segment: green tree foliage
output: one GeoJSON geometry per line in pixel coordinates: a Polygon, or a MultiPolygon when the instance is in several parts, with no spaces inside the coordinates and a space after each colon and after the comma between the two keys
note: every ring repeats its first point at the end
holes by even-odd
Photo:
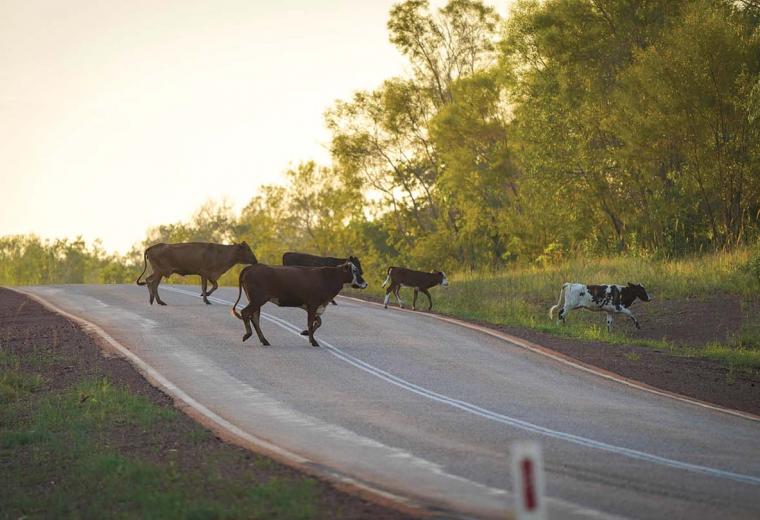
{"type": "Polygon", "coordinates": [[[35,236],[8,236],[0,238],[0,285],[26,285],[72,283],[129,283],[137,277],[136,268],[127,257],[107,254],[98,241],[88,248],[81,238],[73,240],[60,239],[44,241],[35,236]]]}
{"type": "Polygon", "coordinates": [[[387,79],[374,90],[360,91],[328,108],[324,117],[331,136],[331,166],[305,162],[286,172],[284,184],[261,186],[239,216],[224,202],[208,202],[188,221],[151,228],[144,243],[124,259],[108,258],[97,246],[87,249],[82,241],[43,243],[33,237],[9,237],[1,242],[2,279],[44,284],[48,280],[83,281],[94,268],[102,281],[123,281],[134,264],[142,265],[142,249],[155,242],[248,240],[261,261],[279,264],[283,251],[294,250],[334,256],[358,254],[370,273],[398,263],[418,268],[465,269],[497,268],[511,262],[548,262],[576,253],[601,255],[618,252],[673,256],[739,246],[760,238],[760,3],[748,0],[517,0],[506,22],[479,0],[453,0],[435,10],[424,0],[404,0],[391,8],[388,24],[389,40],[408,61],[409,75],[387,79]]]}

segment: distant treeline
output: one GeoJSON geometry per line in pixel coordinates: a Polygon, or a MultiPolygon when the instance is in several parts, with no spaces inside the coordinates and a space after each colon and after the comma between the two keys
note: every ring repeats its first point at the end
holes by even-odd
{"type": "MultiPolygon", "coordinates": [[[[355,253],[375,269],[395,263],[417,267],[455,270],[499,268],[511,263],[542,263],[575,254],[590,255],[625,254],[675,256],[737,247],[757,240],[760,233],[760,2],[753,0],[517,0],[506,22],[491,8],[472,0],[453,0],[440,10],[431,10],[426,1],[408,0],[392,7],[388,24],[390,40],[409,61],[409,77],[389,78],[375,90],[358,92],[326,109],[325,120],[331,135],[332,164],[326,167],[307,161],[287,172],[287,184],[263,186],[238,216],[223,205],[206,204],[190,222],[159,226],[128,257],[109,257],[96,248],[87,250],[78,241],[47,244],[52,253],[39,254],[47,276],[61,276],[43,258],[73,258],[85,250],[84,263],[102,281],[116,280],[143,259],[137,250],[156,241],[213,240],[218,241],[247,240],[262,261],[279,262],[282,251],[297,250],[336,255],[355,253]]],[[[41,246],[32,238],[12,238],[3,243],[2,258],[41,246]]],[[[66,276],[79,277],[79,263],[64,261],[66,276]]]]}

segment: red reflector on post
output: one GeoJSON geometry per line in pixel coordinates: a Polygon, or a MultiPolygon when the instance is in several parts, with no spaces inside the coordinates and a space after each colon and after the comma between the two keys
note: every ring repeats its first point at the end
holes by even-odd
{"type": "Polygon", "coordinates": [[[539,443],[534,441],[519,441],[512,444],[511,448],[512,466],[512,474],[516,516],[517,520],[545,520],[547,516],[546,507],[544,498],[545,488],[541,447],[539,443]]]}
{"type": "Polygon", "coordinates": [[[533,470],[533,462],[529,459],[523,459],[522,463],[523,481],[524,482],[523,497],[526,510],[531,511],[535,510],[537,506],[537,502],[535,492],[535,478],[533,470]]]}

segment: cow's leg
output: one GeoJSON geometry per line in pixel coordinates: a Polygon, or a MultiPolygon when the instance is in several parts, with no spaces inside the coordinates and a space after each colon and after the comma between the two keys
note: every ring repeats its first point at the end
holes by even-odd
{"type": "Polygon", "coordinates": [[[413,291],[413,301],[412,310],[416,310],[416,303],[418,295],[419,289],[415,287],[413,291]]]}
{"type": "Polygon", "coordinates": [[[212,285],[212,289],[210,291],[206,292],[206,296],[210,296],[218,287],[218,284],[216,280],[214,279],[209,278],[208,280],[210,281],[212,285]]]}
{"type": "MultiPolygon", "coordinates": [[[[314,330],[315,333],[317,329],[321,326],[322,322],[321,318],[318,314],[315,319],[313,331],[314,330]]],[[[301,332],[301,335],[305,336],[309,336],[309,332],[307,328],[301,332]]]]}
{"type": "Polygon", "coordinates": [[[387,308],[388,303],[390,299],[390,296],[393,291],[393,286],[392,284],[388,286],[386,290],[386,294],[384,300],[384,308],[388,309],[387,308]]]}
{"type": "Polygon", "coordinates": [[[255,329],[259,339],[263,346],[270,346],[270,344],[263,334],[260,327],[260,306],[251,312],[251,320],[255,329]]]}
{"type": "Polygon", "coordinates": [[[606,315],[606,319],[608,331],[608,333],[611,333],[614,314],[611,312],[607,312],[606,315]]]}
{"type": "Polygon", "coordinates": [[[403,308],[403,302],[400,297],[400,290],[401,286],[400,284],[395,286],[394,294],[396,298],[397,302],[402,310],[403,308]]]}
{"type": "Polygon", "coordinates": [[[154,297],[153,282],[153,274],[152,274],[147,277],[146,278],[146,286],[149,292],[149,303],[151,306],[154,302],[155,296],[154,297]]]}
{"type": "Polygon", "coordinates": [[[151,284],[151,288],[156,302],[160,305],[166,305],[166,303],[162,301],[157,290],[158,286],[161,282],[162,276],[160,273],[154,273],[154,277],[151,284]]]}
{"type": "Polygon", "coordinates": [[[314,339],[314,335],[315,327],[314,327],[317,316],[316,311],[312,306],[307,309],[307,320],[308,326],[309,338],[311,345],[315,347],[319,347],[318,342],[314,339]]]}
{"type": "Polygon", "coordinates": [[[558,315],[558,322],[562,322],[562,324],[566,324],[566,318],[569,313],[572,309],[572,307],[571,307],[566,303],[560,311],[558,315]]]}
{"type": "Polygon", "coordinates": [[[241,310],[240,314],[245,328],[245,333],[242,338],[243,343],[244,342],[251,337],[252,333],[251,325],[252,311],[252,306],[249,304],[241,310]]]}
{"type": "Polygon", "coordinates": [[[641,328],[637,319],[635,315],[628,309],[624,307],[620,307],[619,312],[626,315],[627,316],[633,321],[637,329],[641,328]]]}
{"type": "Polygon", "coordinates": [[[209,305],[211,304],[207,298],[208,293],[207,290],[207,286],[208,280],[207,278],[202,276],[201,278],[202,284],[202,291],[201,295],[203,300],[205,304],[209,305]]]}
{"type": "Polygon", "coordinates": [[[429,312],[432,308],[432,299],[430,294],[427,289],[420,289],[421,292],[426,295],[429,301],[429,305],[428,310],[429,312]]]}

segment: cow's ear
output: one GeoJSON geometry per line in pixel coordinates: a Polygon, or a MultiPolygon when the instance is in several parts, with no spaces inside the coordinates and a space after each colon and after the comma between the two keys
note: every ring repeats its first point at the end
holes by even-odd
{"type": "Polygon", "coordinates": [[[634,287],[635,285],[631,282],[629,280],[628,285],[630,287],[634,287]]]}

